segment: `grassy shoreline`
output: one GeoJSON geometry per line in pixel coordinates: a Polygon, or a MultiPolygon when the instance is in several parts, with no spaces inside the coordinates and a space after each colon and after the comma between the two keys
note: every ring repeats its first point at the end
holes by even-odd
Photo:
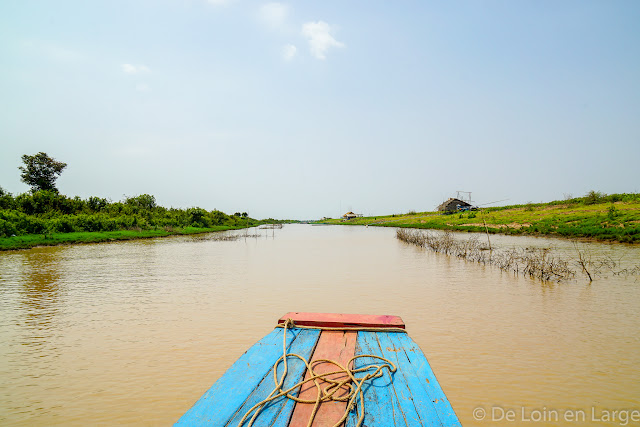
{"type": "Polygon", "coordinates": [[[448,215],[437,212],[414,212],[382,216],[356,218],[351,220],[334,219],[322,221],[321,223],[347,225],[365,225],[402,228],[430,229],[475,232],[486,232],[495,234],[545,236],[575,239],[577,238],[593,240],[640,244],[640,194],[600,196],[599,200],[591,200],[587,197],[546,203],[519,205],[482,209],[478,211],[460,212],[448,215]]]}
{"type": "Polygon", "coordinates": [[[138,239],[213,232],[246,228],[266,223],[281,223],[290,221],[270,219],[257,220],[250,217],[246,212],[229,215],[216,209],[210,211],[197,207],[184,209],[176,208],[166,208],[157,204],[154,196],[147,194],[131,197],[125,196],[123,201],[115,202],[100,197],[90,197],[86,199],[65,196],[54,191],[38,190],[14,196],[0,188],[0,251],[66,244],[76,244],[138,239]]]}
{"type": "Polygon", "coordinates": [[[50,246],[117,241],[143,239],[181,235],[188,235],[240,229],[246,228],[239,226],[222,226],[217,226],[202,228],[196,227],[174,228],[142,230],[124,230],[89,232],[80,232],[41,234],[34,234],[6,237],[0,237],[0,251],[28,249],[40,246],[50,246]]]}

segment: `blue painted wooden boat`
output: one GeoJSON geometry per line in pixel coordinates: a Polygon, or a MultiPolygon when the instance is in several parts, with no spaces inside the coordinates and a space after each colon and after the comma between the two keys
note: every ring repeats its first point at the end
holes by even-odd
{"type": "Polygon", "coordinates": [[[400,317],[317,313],[288,313],[279,320],[279,327],[249,349],[227,371],[177,422],[177,426],[205,425],[210,426],[343,426],[461,426],[459,421],[421,350],[405,331],[405,326],[400,317]]]}

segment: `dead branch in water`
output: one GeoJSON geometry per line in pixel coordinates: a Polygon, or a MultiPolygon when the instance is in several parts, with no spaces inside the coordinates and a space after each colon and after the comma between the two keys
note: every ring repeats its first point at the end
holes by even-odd
{"type": "Polygon", "coordinates": [[[211,241],[234,241],[243,238],[258,238],[263,236],[259,234],[231,234],[213,233],[209,235],[204,235],[194,236],[194,240],[211,241]]]}
{"type": "Polygon", "coordinates": [[[581,247],[574,241],[577,258],[567,260],[553,253],[552,248],[536,248],[530,247],[501,249],[488,247],[478,241],[478,237],[474,236],[466,240],[456,240],[450,230],[439,234],[412,229],[398,229],[396,234],[397,238],[407,243],[430,249],[436,252],[458,257],[469,261],[496,266],[502,270],[511,272],[547,281],[563,281],[575,277],[576,271],[571,268],[572,264],[578,267],[590,282],[606,273],[610,273],[616,276],[640,275],[640,264],[629,268],[623,268],[621,259],[615,259],[610,256],[593,257],[588,248],[581,247]]]}
{"type": "Polygon", "coordinates": [[[640,275],[640,264],[629,267],[623,267],[623,263],[622,258],[616,259],[609,255],[597,257],[593,257],[587,245],[581,246],[577,242],[573,242],[577,257],[574,262],[577,264],[592,282],[593,277],[600,277],[605,276],[608,272],[615,276],[629,276],[640,275]]]}
{"type": "Polygon", "coordinates": [[[590,282],[594,281],[593,280],[590,270],[594,270],[594,266],[592,261],[590,252],[581,250],[576,242],[574,242],[574,247],[577,253],[576,263],[588,277],[590,282]]]}
{"type": "Polygon", "coordinates": [[[496,266],[502,270],[540,279],[546,281],[561,281],[574,277],[575,273],[569,266],[568,262],[550,254],[550,248],[514,248],[502,251],[492,250],[480,243],[476,237],[461,241],[455,240],[451,232],[445,232],[441,235],[416,230],[398,229],[396,236],[400,240],[441,253],[458,257],[469,261],[496,266]]]}

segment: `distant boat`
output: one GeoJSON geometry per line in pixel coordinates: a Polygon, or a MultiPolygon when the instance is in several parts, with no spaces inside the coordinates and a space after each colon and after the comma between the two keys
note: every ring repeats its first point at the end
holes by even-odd
{"type": "Polygon", "coordinates": [[[176,426],[307,426],[312,417],[314,426],[328,426],[343,425],[347,427],[364,426],[461,426],[459,421],[420,348],[407,334],[402,319],[396,316],[360,315],[292,312],[280,317],[278,327],[244,353],[178,421],[176,426]]]}

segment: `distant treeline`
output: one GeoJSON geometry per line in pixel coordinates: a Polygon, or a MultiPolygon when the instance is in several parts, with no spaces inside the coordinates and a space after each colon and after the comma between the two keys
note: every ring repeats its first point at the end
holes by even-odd
{"type": "Polygon", "coordinates": [[[281,222],[273,219],[260,221],[248,217],[246,213],[229,215],[217,210],[208,211],[198,207],[185,209],[167,208],[158,206],[154,196],[146,194],[133,197],[127,197],[122,201],[114,202],[98,197],[81,198],[76,196],[72,198],[52,191],[41,190],[14,196],[0,188],[0,237],[8,237],[16,235],[103,231],[165,229],[192,227],[205,228],[220,226],[239,227],[253,226],[267,222],[272,223],[281,222]]]}

